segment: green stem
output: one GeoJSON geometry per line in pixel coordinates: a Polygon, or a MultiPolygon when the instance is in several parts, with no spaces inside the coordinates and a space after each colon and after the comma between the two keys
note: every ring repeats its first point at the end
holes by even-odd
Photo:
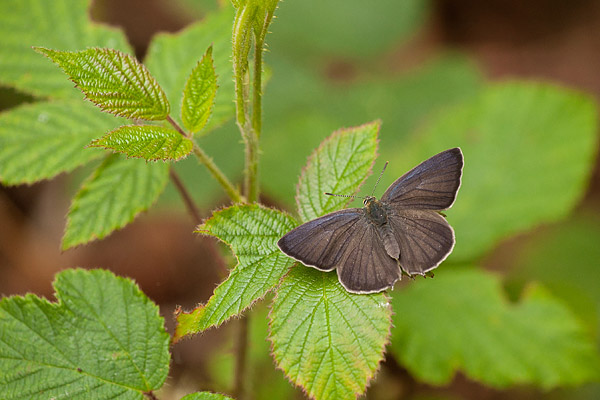
{"type": "Polygon", "coordinates": [[[257,38],[254,50],[254,67],[253,74],[254,72],[253,87],[252,122],[252,127],[255,135],[258,139],[261,135],[262,125],[262,54],[264,41],[257,38]]]}
{"type": "Polygon", "coordinates": [[[235,377],[233,397],[239,400],[246,400],[245,380],[246,376],[248,339],[248,326],[249,320],[247,314],[238,320],[235,348],[236,357],[234,377],[235,377]]]}
{"type": "MultiPolygon", "coordinates": [[[[201,163],[207,168],[210,173],[223,188],[230,198],[235,203],[242,203],[246,201],[235,187],[227,178],[210,157],[193,141],[193,152],[201,163]]],[[[180,127],[178,123],[169,116],[167,116],[167,121],[183,136],[192,140],[188,134],[180,127]]]]}
{"type": "Polygon", "coordinates": [[[204,164],[211,174],[223,188],[230,198],[234,203],[241,203],[245,202],[245,199],[227,178],[210,157],[194,142],[193,151],[194,153],[201,163],[204,164]]]}

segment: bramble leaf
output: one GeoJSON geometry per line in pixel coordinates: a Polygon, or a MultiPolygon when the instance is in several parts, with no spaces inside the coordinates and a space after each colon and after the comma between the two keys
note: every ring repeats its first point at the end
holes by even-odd
{"type": "Polygon", "coordinates": [[[37,47],[37,51],[45,55],[61,67],[68,76],[85,95],[87,99],[97,105],[103,110],[118,116],[129,118],[152,120],[165,120],[169,113],[169,103],[165,94],[154,78],[150,74],[144,65],[140,63],[132,56],[119,51],[106,48],[91,48],[83,51],[73,52],[53,50],[45,48],[37,47]]]}
{"type": "Polygon", "coordinates": [[[204,129],[204,133],[222,124],[234,115],[235,106],[231,99],[235,97],[231,61],[231,25],[234,17],[233,8],[229,5],[224,5],[221,10],[209,15],[200,22],[191,25],[182,31],[174,34],[166,33],[160,33],[155,36],[149,46],[145,64],[159,82],[166,93],[172,108],[172,117],[178,121],[180,117],[182,104],[181,95],[192,70],[197,65],[200,55],[204,53],[210,45],[213,49],[212,53],[216,74],[219,78],[219,89],[216,95],[212,116],[204,129]]]}
{"type": "Polygon", "coordinates": [[[594,163],[598,141],[598,123],[597,106],[591,98],[584,94],[547,84],[513,82],[492,85],[470,101],[446,111],[432,120],[431,124],[410,142],[399,149],[393,170],[406,171],[418,163],[447,148],[461,146],[465,159],[462,184],[455,204],[446,214],[456,233],[456,247],[448,260],[467,260],[479,256],[507,236],[530,229],[538,224],[557,220],[565,216],[583,195],[594,163]]]}
{"type": "Polygon", "coordinates": [[[31,294],[4,298],[0,302],[0,398],[13,400],[82,399],[143,399],[145,393],[158,389],[165,383],[169,369],[169,338],[157,306],[150,301],[131,280],[118,277],[105,270],[87,271],[79,269],[60,272],[54,284],[57,302],[53,303],[31,294]]]}
{"type": "Polygon", "coordinates": [[[0,114],[0,181],[5,184],[31,183],[44,179],[51,178],[62,172],[69,172],[77,167],[102,156],[104,152],[94,149],[85,149],[86,145],[93,139],[100,137],[103,133],[120,125],[122,121],[79,101],[68,101],[42,102],[20,106],[0,114]]]}
{"type": "Polygon", "coordinates": [[[372,166],[375,160],[377,147],[377,136],[381,123],[377,121],[356,127],[338,130],[325,140],[309,157],[307,167],[303,169],[297,189],[296,201],[301,220],[305,222],[325,214],[339,209],[348,203],[348,198],[324,195],[328,192],[336,194],[349,195],[356,193],[361,184],[371,172],[372,166]]]}
{"type": "Polygon", "coordinates": [[[185,396],[180,399],[182,400],[233,400],[232,398],[221,394],[206,392],[200,392],[198,393],[193,393],[185,396]]]}
{"type": "Polygon", "coordinates": [[[393,293],[394,323],[391,351],[415,377],[426,382],[439,385],[448,383],[458,369],[471,378],[496,387],[504,387],[517,384],[535,384],[547,389],[561,385],[581,384],[600,377],[600,360],[594,342],[578,321],[565,306],[540,286],[531,287],[517,304],[511,304],[504,295],[499,280],[488,273],[471,270],[445,270],[436,275],[435,279],[417,280],[401,290],[393,293]]]}
{"type": "Polygon", "coordinates": [[[173,129],[157,126],[147,125],[143,126],[137,125],[131,125],[127,126],[123,126],[99,139],[93,141],[89,147],[101,147],[111,149],[117,152],[125,154],[129,157],[142,158],[148,161],[163,160],[178,160],[187,156],[192,150],[193,146],[193,142],[189,139],[173,129]]]}
{"type": "Polygon", "coordinates": [[[201,60],[193,70],[185,85],[182,107],[182,120],[186,129],[193,133],[200,131],[207,123],[211,115],[217,90],[217,79],[213,65],[212,54],[212,46],[210,46],[201,60]]]}
{"type": "Polygon", "coordinates": [[[188,313],[178,313],[177,318],[178,325],[176,329],[175,340],[189,334],[195,333],[221,324],[233,316],[239,314],[249,307],[257,300],[261,298],[276,285],[292,263],[276,246],[277,240],[295,226],[293,219],[282,212],[257,205],[231,206],[216,212],[198,228],[199,232],[216,237],[229,245],[239,262],[232,270],[228,278],[216,288],[214,293],[207,303],[188,313]]]}
{"type": "Polygon", "coordinates": [[[63,250],[97,239],[101,239],[117,229],[121,228],[134,219],[136,215],[150,207],[156,200],[166,185],[168,178],[169,164],[159,163],[148,164],[142,160],[125,159],[116,155],[111,155],[103,162],[83,185],[73,200],[67,218],[66,230],[62,242],[63,250]]]}
{"type": "Polygon", "coordinates": [[[80,100],[81,95],[57,68],[32,50],[31,46],[37,46],[75,51],[94,46],[112,48],[126,52],[131,52],[125,36],[121,30],[92,22],[89,16],[90,0],[54,0],[50,2],[37,0],[2,0],[0,4],[0,35],[2,42],[0,49],[0,80],[3,84],[40,97],[74,98],[80,100]]]}
{"type": "MultiPolygon", "coordinates": [[[[297,264],[284,278],[277,292],[270,316],[270,337],[276,362],[292,382],[301,387],[312,397],[322,399],[353,398],[364,392],[369,381],[373,376],[382,357],[391,325],[391,311],[387,297],[383,294],[359,295],[347,292],[340,284],[335,272],[326,273],[297,264]]],[[[299,181],[297,200],[299,212],[304,221],[339,209],[348,199],[323,195],[324,190],[345,194],[352,194],[368,176],[376,157],[379,121],[357,127],[339,130],[325,140],[310,157],[299,181]]]]}
{"type": "Polygon", "coordinates": [[[310,397],[318,399],[345,399],[354,398],[364,392],[369,381],[373,376],[383,355],[389,335],[392,313],[388,299],[385,294],[356,295],[348,292],[339,284],[336,272],[326,273],[302,266],[296,266],[284,277],[273,302],[270,317],[270,337],[276,362],[292,382],[304,389],[310,397]]]}

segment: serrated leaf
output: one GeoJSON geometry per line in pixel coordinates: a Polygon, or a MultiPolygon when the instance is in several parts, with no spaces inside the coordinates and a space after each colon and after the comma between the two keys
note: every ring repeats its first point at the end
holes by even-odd
{"type": "Polygon", "coordinates": [[[206,17],[203,21],[191,25],[182,31],[175,34],[161,33],[155,35],[148,49],[145,64],[160,83],[167,95],[172,108],[172,118],[179,120],[181,113],[181,96],[190,73],[194,68],[201,56],[209,46],[213,47],[214,68],[219,79],[219,89],[215,98],[215,103],[211,119],[205,127],[203,133],[222,124],[234,115],[235,107],[233,100],[235,95],[234,89],[231,60],[231,28],[234,15],[232,6],[225,4],[221,10],[206,17]]]}
{"type": "MultiPolygon", "coordinates": [[[[367,384],[374,374],[383,355],[391,324],[391,310],[385,294],[359,295],[348,293],[339,283],[336,273],[326,273],[302,266],[295,266],[281,282],[270,314],[273,351],[276,362],[292,382],[304,389],[310,397],[321,399],[337,399],[354,398],[365,391],[367,384]]],[[[379,121],[357,127],[339,130],[325,140],[311,156],[300,178],[297,200],[300,217],[305,221],[340,208],[347,200],[323,195],[324,190],[344,194],[354,193],[370,172],[376,156],[379,121]]]]}
{"type": "Polygon", "coordinates": [[[86,145],[93,139],[102,135],[106,130],[113,129],[122,122],[118,119],[100,112],[92,106],[73,101],[42,102],[20,106],[0,114],[0,181],[5,184],[32,183],[39,180],[51,178],[62,172],[68,172],[79,166],[102,156],[104,152],[94,149],[85,149],[86,145]]]}
{"type": "Polygon", "coordinates": [[[193,393],[185,396],[180,399],[182,400],[233,400],[232,398],[221,394],[206,392],[200,392],[198,393],[193,393]]]}
{"type": "Polygon", "coordinates": [[[450,260],[467,260],[480,255],[505,237],[531,228],[543,222],[554,221],[566,215],[583,195],[595,158],[598,141],[597,105],[586,95],[547,84],[510,82],[490,86],[478,96],[467,103],[449,110],[432,120],[431,124],[398,152],[398,162],[394,167],[404,171],[434,154],[449,147],[460,146],[464,152],[465,166],[461,189],[455,205],[448,212],[448,220],[455,230],[457,244],[450,260]]]}
{"type": "Polygon", "coordinates": [[[53,303],[31,294],[25,296],[4,298],[0,303],[0,398],[8,400],[87,399],[143,399],[145,393],[161,388],[166,379],[169,368],[169,336],[165,331],[163,318],[159,314],[159,308],[147,298],[131,280],[116,277],[111,272],[100,270],[87,271],[79,269],[59,273],[54,284],[57,302],[53,303]]]}
{"type": "Polygon", "coordinates": [[[190,132],[194,133],[200,131],[206,124],[210,118],[217,90],[217,79],[213,64],[212,53],[212,45],[193,70],[185,85],[182,106],[182,120],[184,125],[190,132]]]}
{"type": "Polygon", "coordinates": [[[147,164],[144,160],[126,159],[113,155],[105,160],[82,186],[73,200],[67,218],[66,230],[62,242],[63,250],[97,239],[101,239],[117,229],[121,228],[134,219],[136,215],[150,207],[156,200],[166,185],[168,178],[169,165],[164,163],[147,164]]]}
{"type": "Polygon", "coordinates": [[[381,123],[377,121],[356,127],[338,130],[325,140],[310,156],[306,167],[302,172],[298,186],[296,200],[299,214],[302,221],[307,221],[339,209],[348,203],[348,198],[324,195],[325,192],[346,195],[352,195],[357,191],[361,184],[371,172],[372,166],[375,160],[377,148],[377,136],[381,123]]]}
{"type": "Polygon", "coordinates": [[[165,94],[154,78],[150,74],[145,67],[132,56],[116,50],[105,48],[92,48],[82,51],[75,52],[61,51],[37,47],[35,50],[45,55],[61,67],[68,76],[85,95],[87,99],[97,105],[103,110],[118,116],[129,118],[152,120],[165,120],[169,113],[169,103],[165,94]]]}
{"type": "Polygon", "coordinates": [[[273,302],[270,317],[270,337],[276,362],[292,382],[302,387],[310,397],[321,400],[328,399],[353,399],[364,392],[369,381],[373,376],[383,356],[385,346],[388,340],[392,314],[388,299],[384,294],[359,295],[348,293],[339,283],[335,272],[325,273],[298,265],[283,279],[273,302]]]}
{"type": "Polygon", "coordinates": [[[296,225],[294,220],[282,212],[257,205],[231,206],[216,213],[198,228],[200,232],[216,237],[229,245],[239,262],[232,270],[228,278],[216,288],[214,294],[205,305],[201,305],[189,313],[179,313],[177,317],[176,340],[186,335],[198,332],[221,324],[233,316],[239,314],[249,307],[257,300],[261,298],[278,283],[281,277],[293,262],[276,247],[277,240],[296,225]]]}
{"type": "MultiPolygon", "coordinates": [[[[249,399],[260,400],[287,399],[300,399],[301,392],[291,385],[280,370],[274,369],[270,342],[266,339],[268,335],[268,314],[273,295],[268,294],[265,300],[257,303],[252,308],[250,318],[247,319],[248,345],[246,350],[247,354],[246,369],[247,373],[246,380],[252,383],[246,387],[246,394],[249,399]]],[[[207,378],[213,385],[214,390],[223,391],[233,387],[235,378],[235,358],[231,355],[235,353],[236,339],[235,329],[228,331],[221,337],[220,348],[212,350],[206,361],[210,367],[207,378]]]]}
{"type": "Polygon", "coordinates": [[[39,96],[66,97],[81,99],[80,94],[57,68],[32,50],[31,46],[40,46],[65,50],[78,50],[94,46],[112,48],[127,52],[132,52],[121,30],[92,22],[89,16],[90,0],[55,0],[51,1],[29,0],[2,0],[0,4],[0,35],[2,42],[0,49],[0,81],[5,85],[11,86],[25,92],[39,96]]]}
{"type": "Polygon", "coordinates": [[[178,160],[187,156],[193,150],[193,142],[178,132],[172,129],[158,126],[146,125],[147,126],[133,125],[123,126],[99,139],[93,141],[89,147],[100,147],[107,148],[134,158],[142,158],[148,161],[163,160],[178,160]]]}
{"type": "Polygon", "coordinates": [[[503,293],[499,280],[488,273],[476,270],[459,270],[455,271],[444,271],[431,280],[418,280],[402,290],[394,292],[392,302],[395,312],[391,351],[416,378],[432,384],[446,384],[458,369],[469,377],[493,386],[502,387],[518,384],[535,384],[545,388],[583,383],[599,377],[600,361],[593,341],[566,307],[539,286],[531,288],[517,304],[510,304],[503,293]]]}

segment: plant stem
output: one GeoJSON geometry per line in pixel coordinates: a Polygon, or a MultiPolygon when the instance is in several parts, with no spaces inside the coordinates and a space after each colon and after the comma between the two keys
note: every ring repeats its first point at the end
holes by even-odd
{"type": "Polygon", "coordinates": [[[246,396],[245,386],[246,370],[247,349],[248,345],[248,316],[244,316],[238,320],[238,323],[235,341],[235,352],[236,356],[235,365],[235,378],[233,396],[236,399],[241,400],[245,400],[246,396]]]}
{"type": "MultiPolygon", "coordinates": [[[[239,192],[214,162],[211,157],[209,157],[197,143],[193,142],[193,152],[202,164],[204,164],[211,174],[223,188],[230,198],[235,203],[242,203],[245,201],[239,192]]],[[[180,127],[178,123],[169,116],[167,116],[167,121],[183,136],[191,139],[189,135],[180,127]]],[[[183,201],[186,201],[185,197],[183,201]]]]}
{"type": "Polygon", "coordinates": [[[187,138],[189,138],[189,136],[181,127],[176,121],[172,119],[170,115],[168,115],[166,119],[181,135],[187,138]]]}
{"type": "Polygon", "coordinates": [[[200,213],[198,209],[193,201],[191,196],[176,172],[171,165],[170,172],[170,177],[178,191],[183,200],[188,211],[192,217],[196,225],[201,224],[202,220],[200,213]]]}
{"type": "Polygon", "coordinates": [[[264,42],[261,37],[256,39],[254,50],[254,65],[253,94],[252,117],[252,127],[255,135],[258,139],[261,135],[262,125],[262,54],[264,42]]]}
{"type": "MultiPolygon", "coordinates": [[[[245,148],[244,193],[249,204],[259,201],[258,161],[259,155],[259,139],[262,128],[262,53],[267,29],[273,14],[268,12],[265,18],[264,23],[260,32],[254,31],[254,59],[252,85],[248,84],[249,70],[247,62],[247,52],[238,51],[247,47],[233,45],[239,50],[233,53],[236,78],[236,108],[237,123],[244,141],[245,148]],[[252,112],[247,111],[250,103],[250,87],[252,87],[252,112]]],[[[245,315],[239,320],[235,344],[236,362],[235,366],[234,397],[238,399],[245,400],[246,396],[245,385],[246,380],[249,315],[245,315]]],[[[243,10],[242,14],[238,14],[240,18],[236,17],[236,22],[234,26],[234,43],[246,44],[250,33],[251,26],[243,22],[243,10]]]]}
{"type": "Polygon", "coordinates": [[[223,188],[234,203],[241,203],[245,202],[245,199],[227,178],[210,157],[194,142],[193,151],[194,153],[201,163],[204,164],[211,174],[223,188]]]}

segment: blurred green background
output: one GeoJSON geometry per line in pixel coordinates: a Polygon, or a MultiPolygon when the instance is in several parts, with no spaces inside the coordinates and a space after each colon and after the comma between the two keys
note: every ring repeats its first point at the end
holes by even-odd
{"type": "MultiPolygon", "coordinates": [[[[564,1],[470,0],[421,0],[352,2],[337,0],[318,2],[286,0],[281,3],[267,40],[268,81],[264,97],[264,125],[260,174],[264,203],[294,211],[295,184],[308,155],[334,130],[381,118],[380,157],[374,169],[377,173],[386,160],[391,162],[376,195],[415,163],[435,153],[428,150],[467,139],[453,136],[467,120],[487,113],[480,100],[501,96],[501,101],[511,103],[512,95],[493,83],[517,79],[548,82],[578,90],[597,100],[600,93],[600,4],[593,0],[564,1]],[[427,144],[427,138],[440,130],[449,132],[441,143],[427,144]]],[[[597,132],[592,132],[593,140],[553,143],[558,153],[537,167],[535,148],[553,141],[552,133],[545,130],[526,137],[489,128],[490,147],[513,141],[517,156],[475,161],[493,163],[497,176],[480,178],[491,186],[478,204],[457,204],[456,214],[449,213],[450,222],[495,221],[485,212],[515,195],[501,185],[520,181],[515,172],[532,165],[542,182],[558,182],[552,193],[535,193],[519,200],[522,208],[505,210],[509,217],[524,219],[522,226],[483,240],[474,251],[457,247],[454,261],[474,258],[504,277],[508,294],[515,300],[530,281],[542,282],[574,311],[595,338],[600,339],[600,177],[597,156],[597,132]],[[561,187],[561,151],[575,143],[587,147],[589,173],[573,187],[561,187]],[[547,210],[546,196],[564,197],[566,212],[547,210]],[[527,215],[540,215],[545,225],[527,221],[527,215]]],[[[106,241],[62,254],[58,250],[68,199],[91,168],[66,177],[26,187],[1,188],[0,216],[4,222],[0,252],[0,290],[4,295],[31,291],[49,294],[51,276],[60,268],[81,265],[108,267],[137,279],[145,292],[159,303],[168,317],[176,304],[190,305],[206,300],[224,273],[214,245],[189,236],[192,226],[172,184],[155,209],[106,241]],[[140,261],[140,255],[160,241],[161,254],[151,253],[140,261]]],[[[600,399],[600,384],[543,392],[533,388],[491,389],[458,375],[448,387],[440,388],[418,383],[390,357],[367,393],[369,399],[413,398],[418,399],[600,399]]],[[[142,60],[154,33],[161,31],[174,32],[220,8],[215,1],[185,0],[96,0],[92,12],[94,20],[122,27],[142,60]]],[[[172,388],[227,390],[232,367],[229,323],[223,330],[202,335],[202,345],[192,340],[174,348],[172,388]]],[[[252,321],[251,360],[256,378],[252,390],[257,399],[304,398],[274,367],[266,340],[266,308],[260,305],[252,321]]],[[[243,163],[242,144],[233,120],[198,140],[233,181],[240,182],[243,163]]],[[[176,167],[206,215],[226,201],[224,194],[192,157],[176,167]]],[[[526,104],[515,99],[514,109],[499,117],[504,126],[532,123],[526,104]]],[[[1,89],[0,106],[5,109],[32,99],[8,89],[1,89]]],[[[550,116],[570,111],[561,106],[544,110],[550,116]]],[[[572,135],[596,124],[584,120],[572,135]]],[[[362,188],[367,195],[375,183],[372,177],[362,188]]],[[[177,392],[166,387],[163,399],[177,392]]]]}

